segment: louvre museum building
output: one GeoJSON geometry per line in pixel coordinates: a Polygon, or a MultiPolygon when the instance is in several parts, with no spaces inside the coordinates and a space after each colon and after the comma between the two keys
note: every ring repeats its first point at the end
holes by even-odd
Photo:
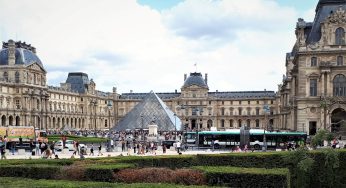
{"type": "MultiPolygon", "coordinates": [[[[277,91],[248,91],[237,92],[209,91],[208,80],[208,74],[204,73],[194,72],[187,74],[181,73],[182,82],[179,91],[160,93],[118,93],[115,87],[109,92],[97,91],[95,82],[89,78],[87,73],[77,72],[68,73],[66,80],[57,87],[47,85],[47,72],[34,47],[23,42],[10,40],[3,42],[0,52],[0,110],[1,126],[33,126],[43,129],[58,129],[68,126],[75,129],[94,129],[100,130],[109,129],[117,125],[138,104],[149,96],[155,96],[172,112],[175,119],[172,122],[181,124],[180,128],[187,127],[191,130],[207,130],[211,127],[215,127],[219,130],[238,128],[243,125],[253,128],[275,130],[292,130],[303,131],[313,135],[318,129],[326,129],[340,132],[346,119],[346,65],[345,61],[346,53],[345,33],[346,27],[346,0],[320,0],[315,11],[315,17],[312,22],[299,18],[295,30],[291,32],[296,35],[296,42],[292,46],[292,51],[286,54],[281,64],[287,68],[282,80],[273,81],[272,85],[280,83],[277,91]]],[[[139,125],[145,125],[156,119],[152,115],[143,113],[139,125]]]]}

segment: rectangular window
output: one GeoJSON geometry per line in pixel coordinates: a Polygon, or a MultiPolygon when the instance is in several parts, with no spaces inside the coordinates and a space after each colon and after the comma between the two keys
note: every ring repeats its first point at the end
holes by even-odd
{"type": "Polygon", "coordinates": [[[18,100],[16,100],[15,104],[16,102],[16,108],[19,109],[20,109],[20,101],[18,100]]]}
{"type": "Polygon", "coordinates": [[[338,66],[342,66],[343,64],[343,56],[338,56],[337,59],[337,64],[338,66]]]}
{"type": "Polygon", "coordinates": [[[310,82],[310,96],[317,96],[317,79],[311,79],[310,82]]]}
{"type": "Polygon", "coordinates": [[[256,108],[256,115],[259,115],[259,108],[256,108]]]}
{"type": "Polygon", "coordinates": [[[311,60],[311,67],[316,66],[317,66],[317,57],[312,57],[311,60]]]}

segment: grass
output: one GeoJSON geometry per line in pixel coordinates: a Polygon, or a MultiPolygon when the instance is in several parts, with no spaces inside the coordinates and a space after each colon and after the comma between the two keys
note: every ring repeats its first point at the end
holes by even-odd
{"type": "Polygon", "coordinates": [[[96,182],[80,181],[76,181],[54,180],[37,180],[22,178],[17,178],[4,177],[0,178],[0,187],[4,187],[9,188],[13,187],[20,188],[58,188],[62,187],[67,188],[98,188],[102,187],[113,188],[149,188],[176,188],[185,187],[194,188],[192,187],[200,188],[207,187],[205,186],[186,186],[170,184],[163,184],[141,183],[130,184],[116,183],[96,182]]]}
{"type": "Polygon", "coordinates": [[[134,164],[118,163],[116,164],[94,164],[87,167],[87,168],[100,169],[109,169],[113,170],[117,169],[132,168],[136,166],[134,164]]]}
{"type": "MultiPolygon", "coordinates": [[[[69,135],[71,136],[66,136],[66,139],[69,140],[73,140],[77,141],[81,143],[103,143],[107,142],[107,140],[106,138],[92,137],[77,136],[73,136],[69,135]]],[[[62,139],[62,136],[60,135],[48,135],[48,141],[58,141],[62,139]]]]}

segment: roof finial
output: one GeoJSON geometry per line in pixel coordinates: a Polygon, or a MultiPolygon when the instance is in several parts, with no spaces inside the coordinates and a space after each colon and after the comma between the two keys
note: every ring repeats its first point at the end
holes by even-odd
{"type": "Polygon", "coordinates": [[[195,72],[197,72],[197,65],[196,61],[194,65],[195,67],[195,72]]]}

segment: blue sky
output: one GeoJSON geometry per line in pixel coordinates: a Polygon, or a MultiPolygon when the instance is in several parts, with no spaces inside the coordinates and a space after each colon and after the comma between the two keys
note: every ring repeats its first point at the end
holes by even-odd
{"type": "Polygon", "coordinates": [[[113,87],[117,87],[119,93],[132,92],[173,92],[180,89],[183,84],[184,75],[195,71],[194,63],[197,63],[197,71],[203,74],[208,73],[208,82],[210,91],[234,91],[271,90],[276,91],[285,71],[285,54],[291,50],[295,42],[295,27],[298,18],[303,17],[307,21],[312,21],[318,0],[191,0],[184,1],[178,0],[105,0],[101,2],[80,0],[61,0],[57,1],[37,0],[33,2],[29,0],[16,1],[10,0],[0,0],[0,41],[7,41],[11,39],[24,41],[36,47],[38,55],[47,71],[48,85],[58,86],[65,81],[69,72],[85,72],[96,82],[96,89],[103,91],[111,91],[113,87]]]}

